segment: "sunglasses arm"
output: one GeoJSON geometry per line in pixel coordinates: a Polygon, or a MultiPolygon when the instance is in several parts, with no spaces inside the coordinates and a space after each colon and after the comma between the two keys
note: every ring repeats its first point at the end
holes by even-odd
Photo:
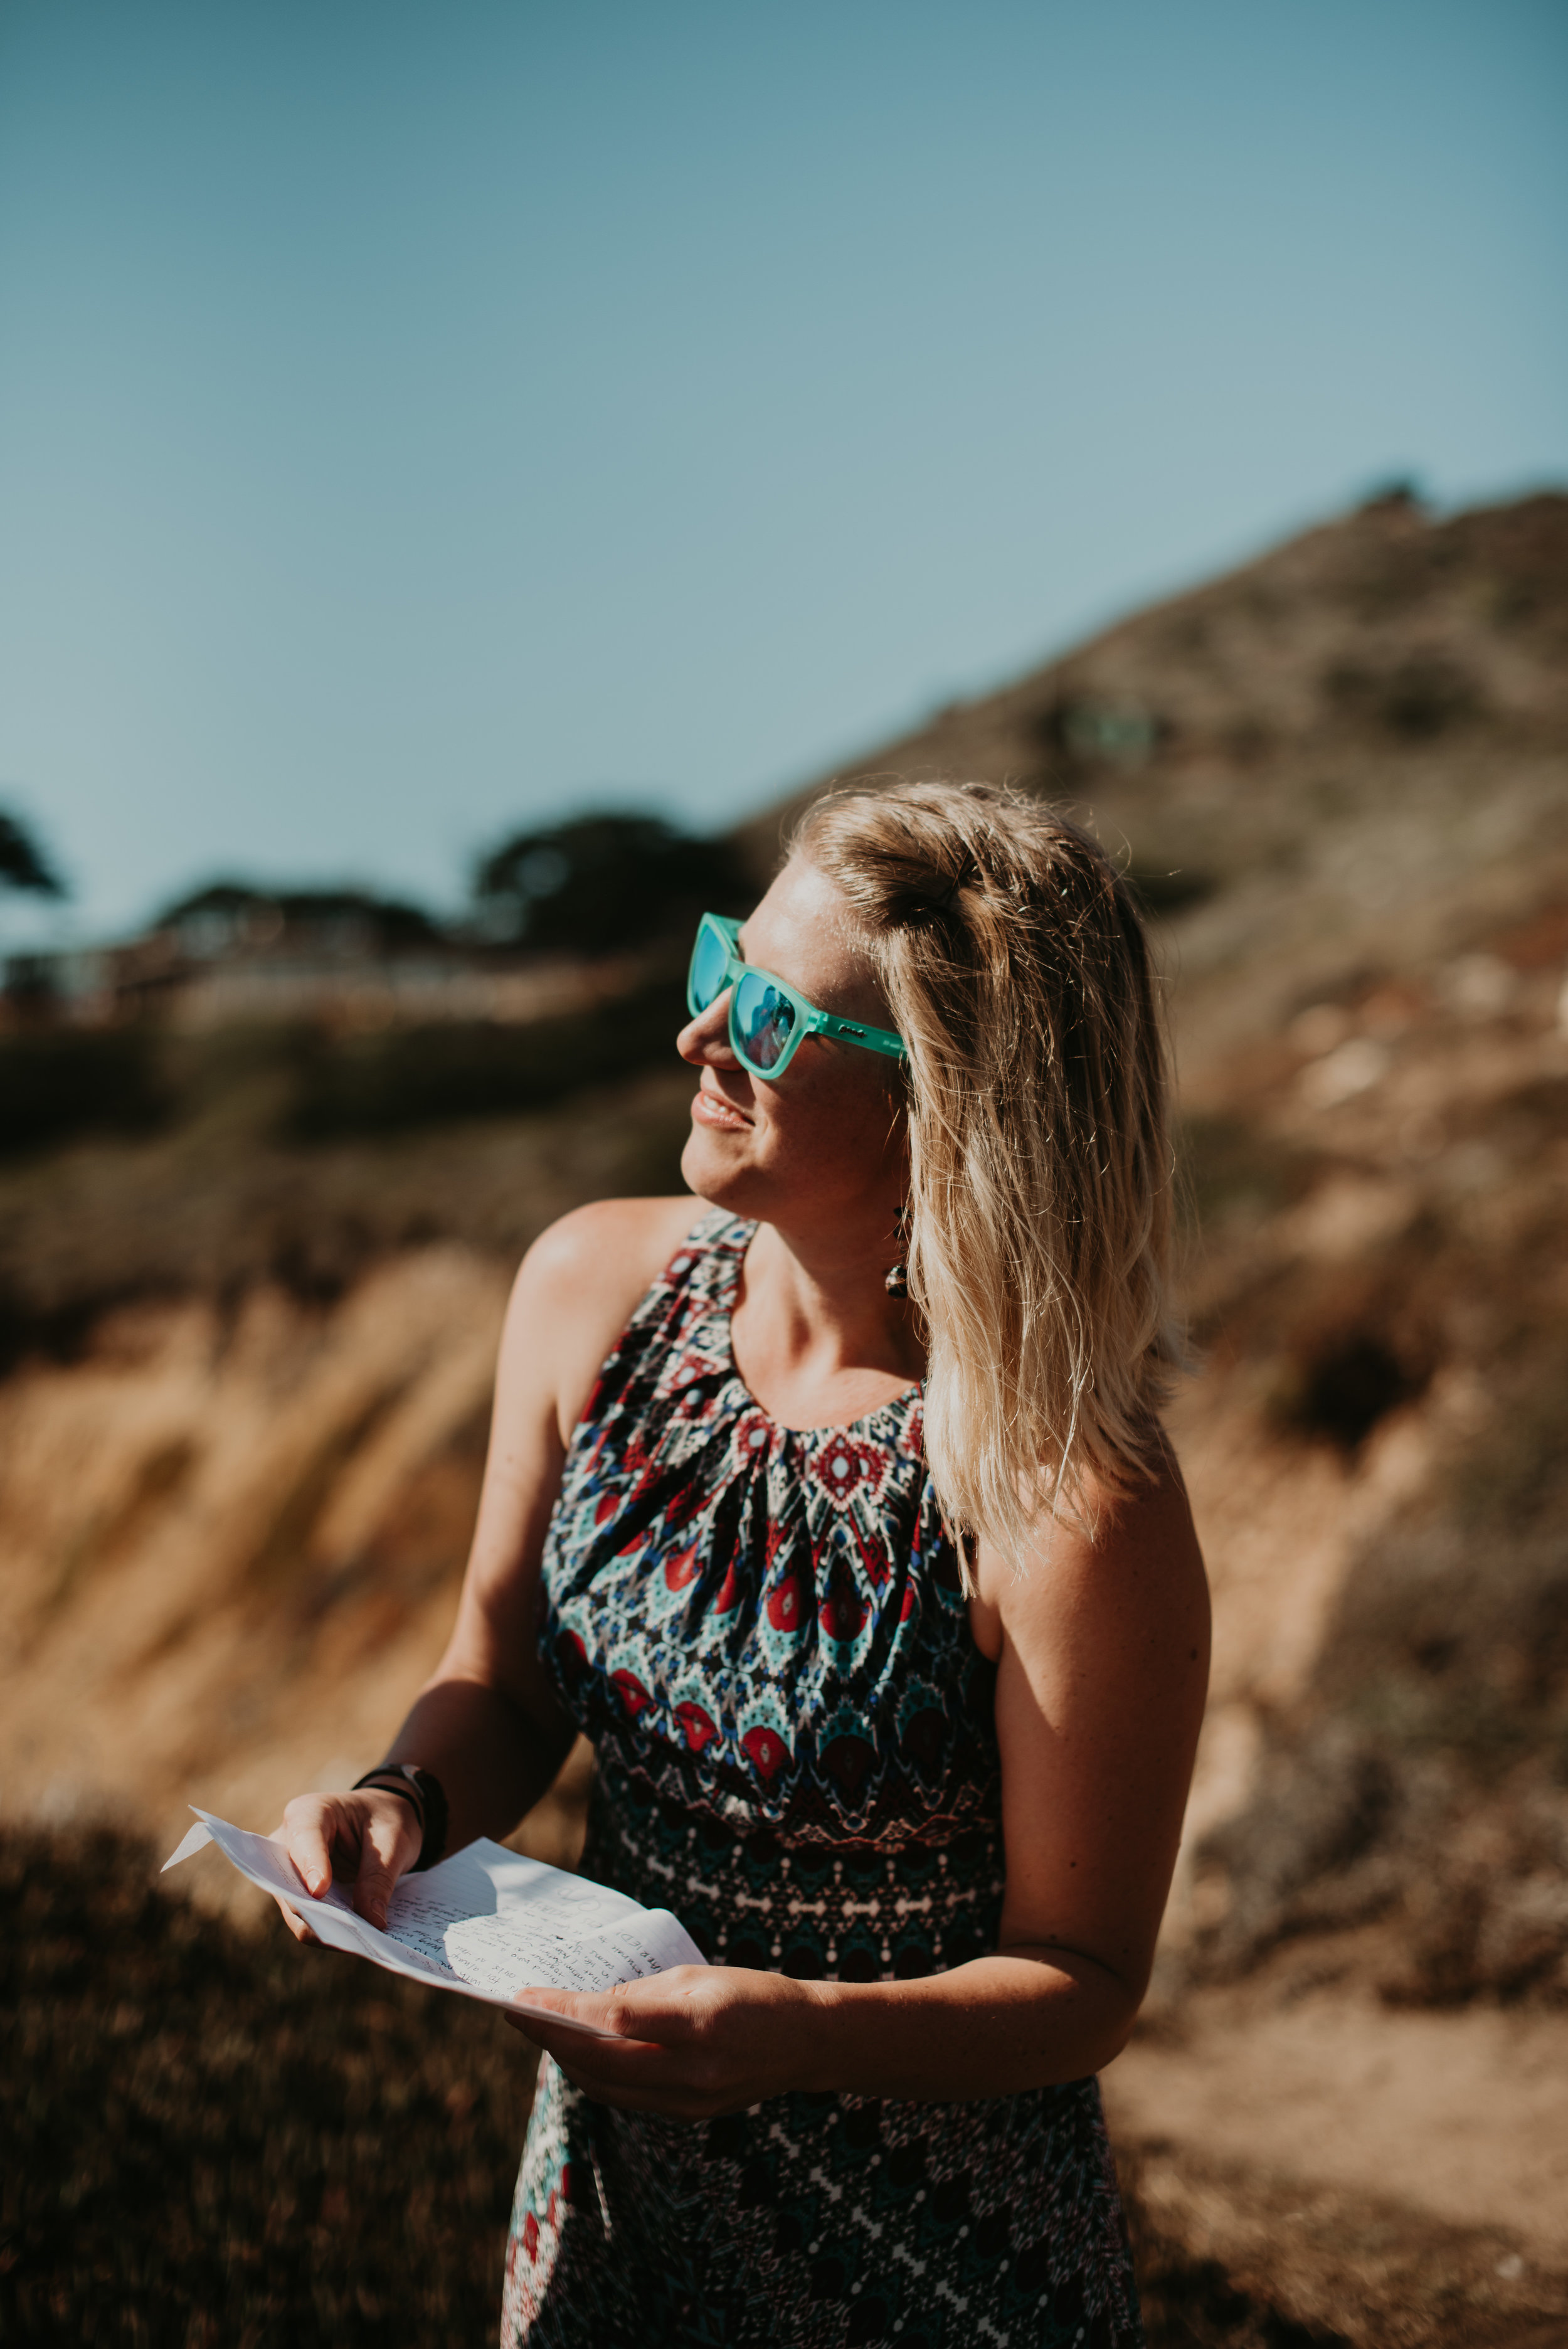
{"type": "Polygon", "coordinates": [[[831,1014],[816,1012],[810,1025],[812,1030],[843,1041],[848,1041],[901,1061],[907,1060],[907,1050],[902,1040],[894,1034],[856,1023],[831,1014]]]}

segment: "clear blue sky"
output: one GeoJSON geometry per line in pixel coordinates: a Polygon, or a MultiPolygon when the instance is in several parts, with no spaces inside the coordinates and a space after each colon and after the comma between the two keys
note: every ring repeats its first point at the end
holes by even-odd
{"type": "Polygon", "coordinates": [[[364,881],[454,902],[472,851],[505,829],[612,799],[718,823],[960,691],[982,688],[1146,596],[1222,566],[1399,471],[1453,504],[1568,476],[1568,14],[1561,0],[895,0],[538,5],[524,0],[0,0],[0,798],[36,823],[77,885],[76,928],[100,933],[215,872],[364,881]]]}

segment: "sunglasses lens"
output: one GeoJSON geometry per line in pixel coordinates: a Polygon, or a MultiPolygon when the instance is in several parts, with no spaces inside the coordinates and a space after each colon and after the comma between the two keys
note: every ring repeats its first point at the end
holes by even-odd
{"type": "Polygon", "coordinates": [[[773,983],[759,974],[748,973],[738,981],[732,1015],[740,1044],[746,1057],[757,1070],[766,1072],[776,1067],[786,1052],[797,1022],[794,1006],[773,983]]]}
{"type": "Polygon", "coordinates": [[[695,1011],[707,1010],[726,985],[728,957],[727,947],[721,936],[705,922],[699,930],[689,974],[690,999],[695,1011]]]}

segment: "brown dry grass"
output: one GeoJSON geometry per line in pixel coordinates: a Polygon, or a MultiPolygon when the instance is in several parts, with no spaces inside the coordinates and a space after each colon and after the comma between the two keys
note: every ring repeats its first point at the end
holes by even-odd
{"type": "MultiPolygon", "coordinates": [[[[0,1837],[0,2130],[7,2148],[0,2243],[0,2337],[21,2344],[77,2341],[160,2349],[311,2349],[313,2344],[478,2344],[495,2335],[510,2193],[532,2084],[528,2048],[492,2014],[325,1953],[302,1953],[274,1921],[259,1934],[239,1930],[158,1886],[150,1847],[100,1832],[0,1837]]],[[[1129,2197],[1153,2349],[1325,2349],[1339,2336],[1304,2325],[1273,2306],[1265,2284],[1242,2289],[1212,2260],[1191,2261],[1133,2191],[1129,2197]]]]}
{"type": "Polygon", "coordinates": [[[525,2044],[490,2015],[320,1952],[306,1960],[278,1927],[263,1939],[241,1933],[157,1889],[150,1848],[98,1834],[0,1842],[1,2130],[6,2148],[0,2261],[0,2336],[15,2343],[92,2342],[164,2349],[305,2349],[305,2344],[480,2343],[495,2335],[509,2197],[532,2083],[525,2044]]]}

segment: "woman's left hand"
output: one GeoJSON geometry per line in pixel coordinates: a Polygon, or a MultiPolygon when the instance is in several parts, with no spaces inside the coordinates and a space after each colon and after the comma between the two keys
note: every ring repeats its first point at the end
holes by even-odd
{"type": "Polygon", "coordinates": [[[820,2085],[828,1988],[774,1973],[737,1968],[681,1966],[594,1994],[520,1988],[516,1996],[561,2014],[563,2027],[554,2030],[533,2015],[506,2019],[552,2056],[566,2078],[597,2103],[694,2122],[745,2108],[769,2096],[820,2085]],[[573,2020],[615,2034],[612,2040],[568,2027],[573,2020]]]}

